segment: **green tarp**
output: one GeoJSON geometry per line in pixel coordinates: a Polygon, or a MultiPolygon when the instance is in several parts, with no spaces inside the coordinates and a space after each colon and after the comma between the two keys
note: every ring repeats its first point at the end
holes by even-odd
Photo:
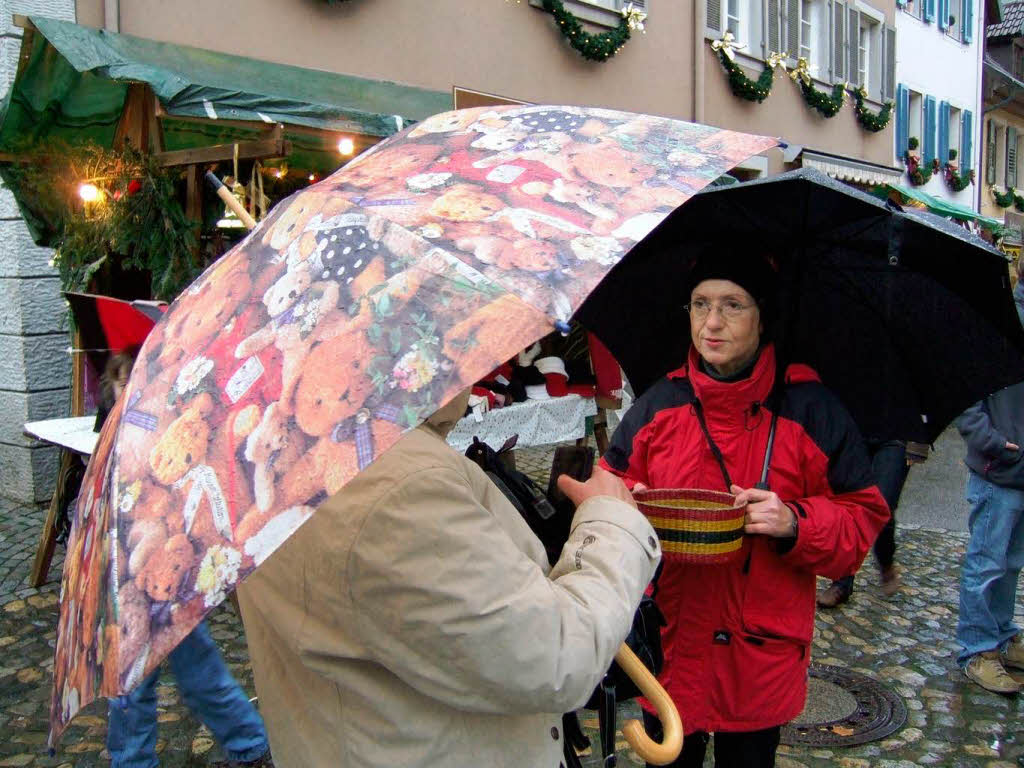
{"type": "Polygon", "coordinates": [[[904,198],[918,202],[933,213],[961,221],[974,221],[984,228],[998,234],[1004,230],[1004,223],[997,219],[985,216],[967,207],[928,194],[915,189],[909,188],[894,184],[885,184],[875,188],[877,196],[886,199],[893,190],[904,198]]]}
{"type": "Polygon", "coordinates": [[[77,142],[87,138],[109,147],[131,82],[148,83],[168,115],[216,119],[262,121],[383,137],[395,133],[406,124],[452,108],[452,99],[449,93],[266,62],[238,56],[122,35],[41,17],[30,18],[37,30],[29,58],[14,81],[0,131],[0,148],[19,146],[27,138],[60,137],[77,142]]]}

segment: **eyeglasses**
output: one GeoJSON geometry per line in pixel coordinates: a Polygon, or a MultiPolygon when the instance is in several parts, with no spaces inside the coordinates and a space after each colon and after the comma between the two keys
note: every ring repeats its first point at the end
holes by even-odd
{"type": "Polygon", "coordinates": [[[746,305],[734,300],[727,300],[718,304],[702,299],[698,299],[684,305],[684,309],[695,319],[700,320],[706,319],[713,309],[717,309],[723,318],[728,321],[734,320],[740,317],[744,311],[753,308],[755,304],[746,305]]]}

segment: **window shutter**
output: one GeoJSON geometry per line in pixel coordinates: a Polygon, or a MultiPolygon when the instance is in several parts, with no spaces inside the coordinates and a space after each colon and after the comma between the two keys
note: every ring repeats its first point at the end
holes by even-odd
{"type": "Polygon", "coordinates": [[[883,51],[884,55],[883,76],[882,80],[883,100],[892,99],[894,95],[895,91],[896,53],[896,30],[892,27],[885,27],[884,32],[883,51]]]}
{"type": "Polygon", "coordinates": [[[1007,188],[1016,188],[1017,184],[1017,132],[1015,128],[1007,127],[1006,132],[1006,179],[1005,184],[1007,188]]]}
{"type": "Polygon", "coordinates": [[[973,166],[973,160],[972,156],[973,148],[973,116],[971,110],[966,110],[962,113],[961,132],[960,167],[964,170],[970,170],[973,166]]]}
{"type": "Polygon", "coordinates": [[[896,156],[898,161],[903,159],[908,150],[909,118],[909,91],[902,83],[896,86],[895,121],[896,156]]]}
{"type": "Polygon", "coordinates": [[[848,7],[847,12],[848,16],[846,34],[846,39],[848,59],[847,68],[847,80],[856,85],[860,85],[858,80],[860,67],[859,54],[860,49],[859,44],[859,11],[853,8],[848,7]]]}
{"type": "Polygon", "coordinates": [[[722,0],[706,0],[706,25],[707,29],[721,35],[723,30],[722,9],[722,0]]]}
{"type": "Polygon", "coordinates": [[[846,4],[838,1],[833,3],[831,46],[832,50],[831,61],[832,82],[840,82],[844,80],[846,68],[845,66],[846,56],[844,44],[845,39],[846,4]]]}
{"type": "Polygon", "coordinates": [[[950,106],[948,102],[943,101],[939,103],[938,122],[938,161],[943,165],[948,162],[949,144],[949,128],[950,106]]]}
{"type": "Polygon", "coordinates": [[[996,133],[996,126],[993,120],[989,119],[987,123],[987,136],[985,146],[985,165],[986,183],[992,185],[996,183],[997,142],[996,133]]]}
{"type": "Polygon", "coordinates": [[[962,0],[961,37],[964,43],[971,43],[973,39],[974,15],[974,0],[962,0]]]}
{"type": "Polygon", "coordinates": [[[923,3],[923,20],[926,22],[930,22],[934,20],[935,16],[935,0],[921,0],[923,3]]]}
{"type": "MultiPolygon", "coordinates": [[[[769,52],[783,52],[782,31],[780,26],[781,6],[781,0],[767,0],[767,39],[769,52]]],[[[790,51],[790,55],[796,56],[795,52],[790,51]]]]}
{"type": "Polygon", "coordinates": [[[801,21],[801,10],[802,4],[801,0],[786,0],[786,21],[787,39],[786,44],[789,57],[795,60],[799,58],[801,41],[800,39],[801,21]]]}
{"type": "Polygon", "coordinates": [[[931,163],[936,156],[935,140],[936,130],[936,101],[934,97],[930,96],[926,96],[924,100],[924,135],[921,140],[922,154],[922,159],[925,164],[931,163]]]}
{"type": "Polygon", "coordinates": [[[949,27],[950,5],[949,0],[937,0],[938,10],[937,22],[939,29],[945,30],[949,27]]]}

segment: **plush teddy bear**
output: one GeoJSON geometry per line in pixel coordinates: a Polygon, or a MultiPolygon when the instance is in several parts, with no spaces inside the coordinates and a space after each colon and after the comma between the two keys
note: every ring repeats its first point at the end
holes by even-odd
{"type": "Polygon", "coordinates": [[[149,557],[135,578],[135,585],[155,602],[168,602],[177,595],[179,588],[193,566],[195,559],[193,547],[188,537],[183,534],[178,534],[168,539],[160,550],[149,557]]]}
{"type": "Polygon", "coordinates": [[[267,406],[259,423],[248,435],[245,442],[245,459],[254,466],[253,487],[255,504],[260,511],[268,511],[274,502],[276,482],[289,470],[303,452],[305,445],[300,436],[289,430],[289,420],[278,403],[274,402],[267,406]]]}

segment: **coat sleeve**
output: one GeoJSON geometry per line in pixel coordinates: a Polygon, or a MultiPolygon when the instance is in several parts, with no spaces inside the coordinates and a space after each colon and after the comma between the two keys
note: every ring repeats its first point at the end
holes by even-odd
{"type": "Polygon", "coordinates": [[[470,711],[497,714],[562,713],[581,706],[603,675],[631,625],[633,614],[661,555],[651,526],[633,507],[605,496],[589,500],[577,510],[568,542],[550,575],[520,550],[497,516],[514,510],[488,510],[477,499],[467,478],[454,469],[445,468],[416,473],[380,499],[353,545],[347,568],[350,596],[358,618],[356,630],[379,663],[415,689],[445,704],[470,711]]]}
{"type": "Polygon", "coordinates": [[[996,429],[990,417],[984,401],[979,401],[964,412],[956,421],[956,426],[967,445],[971,450],[991,459],[1005,458],[1009,451],[1006,447],[1007,438],[996,429]]]}
{"type": "Polygon", "coordinates": [[[839,402],[822,388],[815,408],[808,410],[812,415],[805,420],[804,461],[807,495],[797,499],[784,499],[798,516],[798,536],[790,549],[782,557],[793,565],[834,580],[855,573],[891,514],[889,509],[871,474],[871,466],[863,440],[853,420],[839,402]]]}

